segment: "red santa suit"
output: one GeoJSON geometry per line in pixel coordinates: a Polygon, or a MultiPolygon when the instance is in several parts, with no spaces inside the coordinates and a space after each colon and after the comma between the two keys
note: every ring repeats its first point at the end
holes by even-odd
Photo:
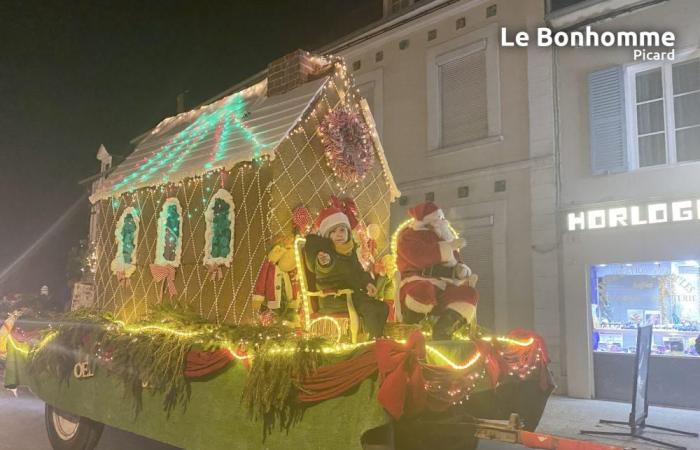
{"type": "Polygon", "coordinates": [[[432,313],[439,314],[446,309],[451,309],[457,312],[469,322],[474,320],[479,296],[478,291],[469,285],[467,280],[472,271],[461,260],[459,253],[456,249],[455,238],[449,230],[442,211],[432,202],[426,202],[408,210],[414,219],[413,223],[400,232],[397,243],[397,268],[401,275],[400,299],[403,306],[418,313],[432,313]]]}
{"type": "Polygon", "coordinates": [[[298,285],[295,281],[296,269],[289,273],[283,271],[273,262],[268,259],[264,262],[259,274],[254,288],[253,297],[261,303],[267,301],[266,306],[270,309],[278,309],[282,307],[282,300],[283,294],[289,303],[298,297],[298,285]]]}

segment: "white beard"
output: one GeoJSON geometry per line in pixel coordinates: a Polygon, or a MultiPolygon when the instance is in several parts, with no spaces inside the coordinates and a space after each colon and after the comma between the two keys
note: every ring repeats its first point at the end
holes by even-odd
{"type": "Polygon", "coordinates": [[[447,221],[440,221],[431,225],[432,230],[435,232],[442,241],[451,241],[456,238],[455,234],[451,230],[447,221]]]}

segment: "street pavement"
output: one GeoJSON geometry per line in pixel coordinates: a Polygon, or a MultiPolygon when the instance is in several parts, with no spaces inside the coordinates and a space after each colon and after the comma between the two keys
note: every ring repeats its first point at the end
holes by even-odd
{"type": "MultiPolygon", "coordinates": [[[[44,424],[44,403],[25,391],[19,391],[17,398],[9,391],[0,388],[0,450],[52,450],[44,424]]],[[[101,440],[95,450],[178,450],[177,448],[154,441],[126,432],[109,427],[105,427],[101,440]]]]}
{"type": "MultiPolygon", "coordinates": [[[[605,431],[624,431],[623,429],[597,425],[600,418],[625,421],[630,409],[630,404],[592,400],[573,399],[562,397],[551,397],[539,427],[539,432],[580,439],[585,439],[638,450],[652,450],[660,447],[625,438],[615,439],[581,436],[578,431],[583,428],[605,431]]],[[[51,450],[44,425],[44,404],[30,393],[22,390],[16,398],[10,391],[0,389],[0,450],[51,450]]],[[[96,450],[177,450],[179,449],[110,427],[106,427],[96,450]]],[[[700,411],[683,410],[655,407],[651,407],[648,423],[655,425],[697,432],[700,428],[700,411]]],[[[700,439],[684,438],[664,432],[645,432],[646,436],[685,446],[690,450],[700,450],[700,439]]],[[[479,445],[479,450],[523,450],[522,446],[482,441],[479,445]]]]}

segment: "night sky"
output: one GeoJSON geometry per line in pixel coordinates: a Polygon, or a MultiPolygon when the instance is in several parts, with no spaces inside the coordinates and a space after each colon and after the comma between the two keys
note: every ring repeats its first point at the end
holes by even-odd
{"type": "MultiPolygon", "coordinates": [[[[187,90],[186,105],[189,109],[266,67],[268,62],[297,48],[315,49],[381,17],[381,0],[213,1],[17,1],[0,1],[0,206],[0,274],[57,221],[60,216],[86,192],[77,182],[96,173],[100,168],[94,154],[103,143],[111,154],[125,156],[132,150],[129,141],[175,113],[175,96],[187,90]]],[[[68,296],[65,277],[68,250],[87,235],[89,216],[88,200],[83,200],[74,213],[29,257],[0,282],[0,295],[11,292],[35,292],[46,283],[57,297],[68,296]]]]}

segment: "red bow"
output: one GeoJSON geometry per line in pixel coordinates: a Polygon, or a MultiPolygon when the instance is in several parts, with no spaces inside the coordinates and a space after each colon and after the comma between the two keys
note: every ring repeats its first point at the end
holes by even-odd
{"type": "Polygon", "coordinates": [[[210,264],[208,265],[207,266],[208,270],[208,274],[210,277],[211,281],[217,281],[223,279],[223,273],[220,265],[216,264],[210,264]]]}
{"type": "Polygon", "coordinates": [[[150,270],[152,275],[155,282],[159,282],[166,281],[170,297],[177,295],[177,291],[174,280],[175,280],[176,268],[173,266],[168,265],[164,265],[150,264],[150,270]]]}
{"type": "Polygon", "coordinates": [[[330,202],[332,206],[342,210],[344,214],[348,217],[350,223],[351,229],[355,229],[359,221],[356,217],[359,215],[357,206],[353,199],[348,197],[341,200],[335,196],[331,196],[330,202]]]}
{"type": "Polygon", "coordinates": [[[392,340],[381,339],[376,342],[375,351],[381,386],[378,393],[378,400],[394,419],[399,419],[405,413],[411,415],[419,412],[424,409],[427,399],[422,363],[426,356],[424,336],[418,331],[413,331],[409,337],[404,347],[392,340]]]}
{"type": "Polygon", "coordinates": [[[130,285],[130,278],[127,276],[125,271],[116,271],[115,274],[117,278],[119,286],[126,287],[130,285]]]}

